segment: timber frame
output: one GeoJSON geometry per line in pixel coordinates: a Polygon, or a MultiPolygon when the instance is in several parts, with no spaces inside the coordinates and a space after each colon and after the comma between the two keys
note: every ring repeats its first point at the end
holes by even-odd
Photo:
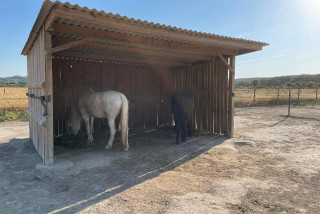
{"type": "MultiPolygon", "coordinates": [[[[108,80],[110,88],[128,90],[124,86],[129,87],[131,79],[136,78],[131,88],[139,84],[147,84],[146,80],[155,82],[142,90],[153,90],[154,95],[148,95],[156,104],[145,109],[147,116],[142,112],[136,114],[137,118],[133,118],[133,126],[160,125],[159,121],[168,122],[170,113],[168,106],[168,97],[171,91],[180,88],[187,88],[193,91],[197,98],[196,109],[193,126],[199,129],[204,129],[217,134],[225,134],[232,138],[234,130],[234,93],[235,59],[237,55],[261,50],[266,43],[221,36],[182,29],[129,18],[67,3],[45,1],[42,6],[28,39],[21,53],[28,56],[28,93],[37,96],[52,97],[52,99],[45,99],[48,115],[43,116],[44,110],[39,102],[29,98],[30,136],[45,164],[52,164],[54,160],[53,148],[54,144],[54,136],[64,134],[62,114],[73,103],[60,95],[61,89],[64,93],[69,90],[68,85],[74,83],[73,87],[82,87],[78,81],[99,85],[99,89],[105,89],[108,80]],[[117,84],[104,77],[104,73],[115,67],[118,73],[108,73],[108,77],[113,74],[117,84]],[[118,82],[120,73],[127,76],[126,83],[118,82]],[[71,70],[72,66],[77,67],[79,72],[75,77],[71,70]],[[91,76],[81,70],[84,65],[90,70],[91,76]],[[64,104],[64,110],[58,109],[64,104]]],[[[132,92],[131,97],[133,107],[140,104],[137,95],[132,92]]]]}

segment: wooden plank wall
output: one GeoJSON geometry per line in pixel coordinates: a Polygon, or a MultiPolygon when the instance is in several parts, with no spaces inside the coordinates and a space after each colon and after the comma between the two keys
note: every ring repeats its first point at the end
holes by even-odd
{"type": "MultiPolygon", "coordinates": [[[[45,67],[44,44],[44,31],[40,31],[31,49],[27,56],[28,85],[33,85],[38,83],[45,82],[45,67]]],[[[45,158],[45,143],[46,139],[45,134],[46,136],[45,128],[37,122],[34,118],[30,116],[29,125],[30,138],[32,139],[35,148],[43,159],[45,158]]],[[[43,116],[44,110],[41,104],[40,100],[29,98],[28,103],[28,109],[40,118],[44,118],[43,116]]],[[[37,96],[44,96],[45,92],[44,88],[32,88],[27,89],[29,94],[33,94],[37,96]]]]}
{"type": "MultiPolygon", "coordinates": [[[[228,70],[218,57],[210,62],[204,62],[195,64],[185,67],[175,67],[144,65],[136,65],[113,62],[103,62],[89,61],[54,58],[53,62],[54,134],[58,136],[66,133],[65,126],[66,120],[71,107],[76,101],[84,90],[90,87],[97,91],[110,90],[116,90],[121,92],[126,95],[129,101],[129,127],[132,129],[136,127],[155,127],[164,124],[170,124],[172,120],[171,113],[171,101],[170,96],[172,91],[183,88],[191,90],[195,97],[195,113],[193,116],[193,127],[201,131],[207,131],[211,133],[223,134],[227,134],[229,121],[228,116],[228,97],[229,95],[228,70]]],[[[109,128],[106,119],[96,119],[94,127],[95,131],[103,131],[109,128]]]]}
{"type": "MultiPolygon", "coordinates": [[[[137,65],[114,62],[101,62],[53,58],[53,71],[54,123],[54,131],[55,137],[66,133],[65,124],[72,105],[77,101],[82,92],[88,88],[91,88],[97,91],[112,90],[116,90],[121,92],[126,95],[129,101],[129,128],[132,129],[136,127],[154,127],[158,125],[167,124],[171,122],[170,96],[171,90],[171,86],[169,80],[169,68],[165,66],[137,65]]],[[[107,119],[95,119],[94,131],[103,131],[108,129],[107,119]]]]}
{"type": "Polygon", "coordinates": [[[211,133],[223,134],[227,134],[228,128],[228,112],[228,98],[229,94],[228,92],[229,88],[228,79],[228,71],[224,64],[218,59],[214,59],[210,62],[195,63],[187,67],[172,68],[170,71],[171,82],[173,91],[182,88],[191,90],[195,98],[195,112],[193,116],[193,128],[200,131],[207,131],[211,133]]]}

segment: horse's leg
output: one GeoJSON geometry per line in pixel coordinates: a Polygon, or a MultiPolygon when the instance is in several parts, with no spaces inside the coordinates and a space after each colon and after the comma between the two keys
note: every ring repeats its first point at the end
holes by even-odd
{"type": "Polygon", "coordinates": [[[177,145],[180,144],[181,128],[182,128],[181,125],[181,119],[182,119],[179,114],[176,114],[176,119],[175,117],[176,121],[175,120],[176,127],[175,125],[176,129],[176,143],[177,145]]]}
{"type": "Polygon", "coordinates": [[[90,117],[90,137],[89,141],[91,141],[92,143],[93,139],[93,129],[94,117],[90,117]]]}
{"type": "Polygon", "coordinates": [[[186,141],[186,138],[188,134],[187,119],[187,115],[185,114],[183,114],[181,120],[181,127],[180,125],[181,129],[180,127],[182,133],[181,136],[181,141],[184,142],[186,141]]]}
{"type": "Polygon", "coordinates": [[[90,136],[90,120],[89,122],[90,118],[88,117],[83,117],[83,119],[85,123],[87,133],[88,141],[91,142],[92,142],[92,140],[90,136]]]}
{"type": "Polygon", "coordinates": [[[110,136],[107,146],[106,144],[106,149],[111,149],[113,144],[114,136],[116,132],[114,120],[114,118],[110,118],[109,120],[108,118],[108,122],[110,130],[110,136]]]}
{"type": "Polygon", "coordinates": [[[188,114],[187,119],[187,124],[188,132],[188,136],[192,136],[193,132],[192,127],[191,123],[192,125],[192,115],[190,114],[188,114]]]}

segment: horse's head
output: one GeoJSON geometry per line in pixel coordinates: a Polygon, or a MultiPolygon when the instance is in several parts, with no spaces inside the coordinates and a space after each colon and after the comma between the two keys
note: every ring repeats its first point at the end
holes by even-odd
{"type": "Polygon", "coordinates": [[[69,118],[66,124],[68,134],[70,134],[77,135],[80,129],[81,120],[81,116],[78,110],[73,106],[72,105],[71,113],[69,118]]]}

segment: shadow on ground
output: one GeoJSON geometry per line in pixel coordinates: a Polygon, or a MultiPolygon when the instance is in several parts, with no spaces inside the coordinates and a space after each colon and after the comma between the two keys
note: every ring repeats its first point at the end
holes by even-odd
{"type": "Polygon", "coordinates": [[[130,150],[123,153],[118,136],[115,141],[113,150],[108,151],[104,150],[107,134],[95,135],[96,142],[94,146],[82,146],[77,149],[60,149],[57,153],[56,160],[69,160],[75,164],[72,168],[62,171],[49,171],[37,170],[33,167],[41,160],[34,150],[30,141],[25,139],[13,139],[8,143],[0,144],[0,169],[4,176],[4,181],[0,183],[1,192],[0,203],[4,205],[3,210],[7,213],[49,212],[54,213],[75,213],[99,202],[107,199],[134,186],[156,177],[185,163],[227,140],[225,137],[208,135],[193,136],[186,142],[179,145],[175,145],[171,130],[165,127],[158,129],[132,132],[129,136],[130,150]]]}

